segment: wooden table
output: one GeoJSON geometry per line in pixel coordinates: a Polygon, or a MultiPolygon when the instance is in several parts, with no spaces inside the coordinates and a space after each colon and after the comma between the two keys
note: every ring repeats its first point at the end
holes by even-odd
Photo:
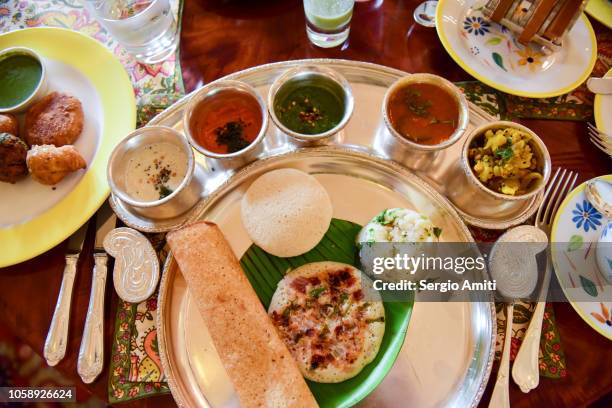
{"type": "MultiPolygon", "coordinates": [[[[384,0],[382,5],[376,6],[377,0],[356,4],[349,43],[338,49],[322,50],[311,45],[306,37],[303,9],[299,0],[238,1],[234,0],[199,1],[187,0],[184,10],[181,41],[181,60],[188,92],[225,74],[265,63],[294,59],[323,57],[351,59],[378,63],[411,72],[431,72],[455,81],[472,79],[447,55],[434,30],[416,25],[412,17],[413,10],[419,1],[384,0]]],[[[612,352],[611,343],[584,323],[568,304],[554,304],[560,334],[567,357],[567,378],[559,380],[542,379],[539,388],[525,395],[513,384],[511,388],[512,407],[580,407],[602,399],[612,391],[612,352]]],[[[0,271],[0,322],[42,354],[43,345],[59,289],[64,262],[65,245],[63,244],[34,259],[0,271]]],[[[611,161],[588,142],[585,123],[532,120],[523,122],[544,139],[551,153],[553,165],[580,171],[580,181],[612,171],[611,161]]],[[[92,393],[106,401],[108,378],[108,362],[102,375],[91,385],[83,386],[76,373],[76,361],[90,292],[92,262],[91,251],[93,237],[89,234],[75,286],[68,352],[58,368],[79,385],[78,394],[81,399],[92,393]]],[[[116,306],[116,296],[109,284],[105,314],[106,354],[110,355],[110,345],[116,306]]],[[[171,396],[161,396],[123,404],[124,407],[173,406],[171,396]]],[[[490,392],[489,388],[480,406],[487,406],[490,392]]],[[[594,22],[597,32],[607,30],[594,22]]]]}

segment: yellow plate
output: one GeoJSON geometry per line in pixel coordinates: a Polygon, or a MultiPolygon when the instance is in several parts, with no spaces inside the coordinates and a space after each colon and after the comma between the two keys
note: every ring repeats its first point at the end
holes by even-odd
{"type": "MultiPolygon", "coordinates": [[[[594,100],[594,109],[595,123],[597,128],[601,131],[608,134],[612,134],[612,115],[609,113],[612,112],[612,94],[602,95],[597,93],[594,100]],[[608,112],[608,114],[604,116],[604,112],[608,112]]],[[[606,78],[612,78],[612,68],[605,75],[606,78]]]]}
{"type": "Polygon", "coordinates": [[[557,96],[570,92],[586,80],[594,67],[597,53],[597,45],[595,35],[589,20],[583,14],[568,34],[562,49],[546,56],[536,45],[523,46],[518,43],[511,32],[497,24],[491,22],[483,16],[484,0],[439,0],[436,10],[436,29],[443,46],[458,65],[475,78],[492,87],[509,94],[533,98],[543,98],[557,96]]]}
{"type": "Polygon", "coordinates": [[[41,55],[46,66],[50,90],[61,90],[77,96],[81,100],[85,114],[84,132],[74,144],[88,162],[87,169],[70,175],[53,189],[39,185],[29,178],[14,184],[0,183],[1,208],[4,213],[0,228],[0,268],[30,259],[61,243],[89,219],[107,198],[109,191],[106,176],[106,165],[111,152],[116,143],[136,127],[136,108],[133,90],[129,77],[121,64],[105,46],[93,39],[77,32],[59,28],[44,28],[19,30],[0,35],[0,49],[16,46],[30,47],[41,55]]]}
{"type": "Polygon", "coordinates": [[[586,6],[585,10],[590,16],[604,25],[608,28],[612,30],[612,3],[608,0],[590,0],[586,6]]]}

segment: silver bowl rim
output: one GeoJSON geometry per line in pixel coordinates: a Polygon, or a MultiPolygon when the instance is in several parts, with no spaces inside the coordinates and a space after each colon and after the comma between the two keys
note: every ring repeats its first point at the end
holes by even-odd
{"type": "Polygon", "coordinates": [[[391,135],[403,145],[411,149],[423,151],[439,151],[451,146],[461,139],[467,129],[469,122],[469,108],[467,100],[459,88],[451,82],[440,76],[427,73],[413,73],[398,79],[389,87],[385,93],[381,109],[384,122],[391,135]],[[447,140],[435,145],[427,145],[414,142],[401,135],[393,126],[388,115],[388,104],[391,96],[398,88],[412,83],[428,83],[441,86],[454,96],[458,104],[459,112],[459,118],[457,127],[447,140]]]}
{"type": "Polygon", "coordinates": [[[348,123],[352,116],[354,109],[354,98],[351,85],[344,76],[335,70],[325,67],[310,65],[305,65],[288,69],[274,80],[268,92],[268,108],[270,117],[276,126],[284,133],[300,141],[317,141],[328,138],[341,131],[348,123]],[[327,79],[339,85],[344,94],[346,103],[345,104],[343,117],[337,125],[325,132],[311,135],[296,132],[286,127],[277,117],[274,108],[274,103],[279,90],[289,81],[299,76],[310,73],[327,79]]]}
{"type": "Polygon", "coordinates": [[[114,148],[109,158],[107,168],[107,179],[112,192],[116,196],[123,202],[131,206],[138,208],[151,208],[158,207],[171,201],[187,187],[193,178],[195,166],[195,158],[191,146],[183,135],[179,132],[171,127],[159,125],[153,126],[145,126],[134,131],[129,134],[119,143],[114,148]],[[145,201],[135,200],[117,186],[114,180],[115,175],[113,171],[114,163],[121,151],[128,141],[148,133],[160,131],[169,133],[173,135],[180,145],[182,145],[187,156],[187,170],[184,178],[176,189],[170,194],[162,199],[151,201],[145,201]]]}
{"type": "Polygon", "coordinates": [[[25,54],[36,59],[41,66],[41,75],[38,83],[36,87],[28,97],[18,104],[13,106],[0,108],[0,113],[9,113],[18,112],[25,107],[30,104],[33,100],[37,98],[38,94],[45,84],[47,74],[45,64],[40,54],[31,48],[20,46],[15,46],[4,49],[0,51],[0,61],[8,54],[16,53],[16,55],[25,54]]]}
{"type": "Polygon", "coordinates": [[[264,99],[254,87],[242,81],[236,80],[218,80],[204,86],[193,93],[190,97],[184,109],[183,118],[183,130],[191,146],[200,153],[208,157],[216,159],[230,159],[244,156],[252,151],[262,142],[266,135],[268,126],[268,111],[264,99]],[[253,96],[259,105],[262,118],[262,122],[261,127],[255,139],[246,147],[236,152],[230,153],[216,153],[209,150],[200,145],[192,136],[190,124],[191,117],[195,108],[208,97],[216,93],[228,89],[239,90],[253,96]]]}
{"type": "Polygon", "coordinates": [[[461,165],[469,181],[480,190],[493,197],[506,201],[519,201],[529,199],[540,193],[548,182],[551,173],[552,161],[548,150],[544,143],[536,133],[527,127],[519,123],[501,120],[484,124],[474,129],[465,140],[461,154],[461,165]],[[493,191],[482,183],[476,176],[471,168],[468,156],[468,150],[473,140],[488,130],[492,129],[507,128],[507,127],[516,128],[529,134],[532,138],[533,143],[531,147],[536,147],[539,151],[544,161],[542,168],[543,178],[538,186],[529,192],[525,194],[514,196],[507,195],[493,191]]]}

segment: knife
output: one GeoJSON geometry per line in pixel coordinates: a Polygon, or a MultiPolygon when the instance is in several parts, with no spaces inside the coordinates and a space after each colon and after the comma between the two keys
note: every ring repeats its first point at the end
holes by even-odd
{"type": "Polygon", "coordinates": [[[596,94],[601,94],[603,95],[608,94],[612,94],[612,78],[599,78],[593,77],[588,79],[587,84],[588,89],[592,92],[596,94]]]}
{"type": "Polygon", "coordinates": [[[104,301],[107,271],[107,263],[108,257],[103,246],[104,237],[116,226],[116,216],[106,201],[96,214],[96,232],[94,248],[94,265],[90,298],[77,364],[77,371],[84,383],[92,383],[102,370],[104,354],[103,341],[104,301]]]}
{"type": "Polygon", "coordinates": [[[77,265],[80,253],[85,239],[88,226],[88,222],[82,226],[69,238],[65,256],[65,264],[61,286],[56,305],[44,346],[43,354],[46,361],[49,366],[54,366],[60,362],[64,357],[66,353],[72,293],[77,269],[77,265]]]}

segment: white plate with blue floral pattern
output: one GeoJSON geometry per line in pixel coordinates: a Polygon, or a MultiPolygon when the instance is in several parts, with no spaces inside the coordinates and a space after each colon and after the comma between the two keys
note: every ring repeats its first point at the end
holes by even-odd
{"type": "Polygon", "coordinates": [[[570,92],[584,82],[592,71],[596,58],[596,41],[594,32],[590,23],[584,13],[565,38],[562,49],[553,53],[545,53],[541,46],[530,44],[526,46],[520,44],[508,29],[485,18],[482,12],[486,0],[439,0],[436,12],[436,28],[442,44],[454,60],[466,71],[479,80],[494,88],[507,93],[522,96],[536,98],[552,97],[570,92]]]}
{"type": "MultiPolygon", "coordinates": [[[[612,287],[597,266],[596,259],[597,241],[606,227],[610,233],[607,221],[587,200],[584,191],[586,183],[583,183],[572,191],[560,206],[554,221],[551,234],[553,266],[558,280],[566,296],[576,311],[591,327],[604,336],[612,340],[612,319],[610,312],[612,305],[612,287]]],[[[599,178],[612,182],[612,175],[606,175],[599,178]]]]}

